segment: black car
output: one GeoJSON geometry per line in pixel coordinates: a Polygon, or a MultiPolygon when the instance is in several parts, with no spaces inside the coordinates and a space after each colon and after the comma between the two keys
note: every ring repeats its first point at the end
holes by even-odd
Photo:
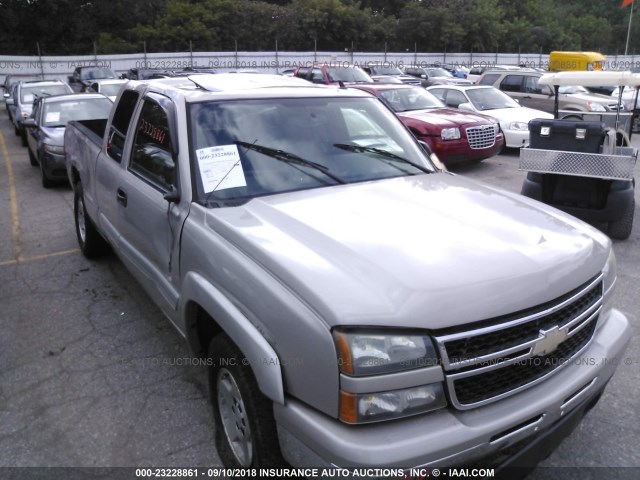
{"type": "Polygon", "coordinates": [[[67,122],[73,120],[107,120],[113,104],[111,100],[100,94],[87,94],[83,93],[40,97],[34,103],[32,115],[23,122],[26,130],[27,145],[30,162],[33,166],[40,166],[43,187],[48,188],[52,186],[56,180],[66,180],[66,170],[64,144],[64,133],[67,122]]]}
{"type": "Polygon", "coordinates": [[[118,78],[114,71],[109,68],[98,66],[78,66],[68,78],[69,85],[70,85],[74,92],[78,92],[85,91],[92,81],[100,79],[116,79],[118,78]]]}

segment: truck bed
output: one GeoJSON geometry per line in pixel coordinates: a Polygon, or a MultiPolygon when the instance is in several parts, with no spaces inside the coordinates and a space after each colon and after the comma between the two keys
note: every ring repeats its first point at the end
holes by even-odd
{"type": "Polygon", "coordinates": [[[94,120],[70,121],[66,127],[64,141],[66,158],[67,172],[71,185],[75,186],[77,175],[86,182],[92,177],[88,175],[88,170],[93,171],[97,157],[102,147],[103,137],[107,124],[107,119],[94,120]]]}

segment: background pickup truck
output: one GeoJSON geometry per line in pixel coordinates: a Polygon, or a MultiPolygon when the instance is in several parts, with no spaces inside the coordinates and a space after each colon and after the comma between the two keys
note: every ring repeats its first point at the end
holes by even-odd
{"type": "Polygon", "coordinates": [[[318,87],[294,78],[248,74],[221,74],[128,83],[120,93],[101,137],[102,124],[69,123],[65,135],[68,175],[74,190],[75,225],[82,253],[92,258],[111,246],[198,355],[208,359],[217,451],[226,466],[254,467],[275,465],[403,468],[453,465],[532,466],[558,444],[598,400],[630,340],[628,320],[612,304],[617,269],[609,238],[579,220],[530,199],[468,181],[438,168],[439,162],[380,101],[362,91],[340,87],[318,87]]]}

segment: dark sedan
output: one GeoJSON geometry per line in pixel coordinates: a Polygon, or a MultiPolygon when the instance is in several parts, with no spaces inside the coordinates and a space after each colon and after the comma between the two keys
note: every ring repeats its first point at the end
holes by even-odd
{"type": "Polygon", "coordinates": [[[436,97],[422,88],[405,85],[374,84],[372,85],[360,85],[352,87],[367,91],[375,95],[391,108],[418,139],[425,142],[444,164],[448,165],[466,161],[479,161],[499,153],[504,144],[504,137],[497,120],[489,116],[448,108],[436,97]]]}
{"type": "Polygon", "coordinates": [[[35,166],[40,166],[43,187],[50,188],[57,181],[66,180],[66,171],[64,145],[64,133],[67,122],[73,120],[104,120],[108,118],[113,102],[102,94],[69,94],[47,97],[40,97],[35,101],[32,116],[24,121],[24,125],[27,131],[27,144],[30,162],[35,166]]]}

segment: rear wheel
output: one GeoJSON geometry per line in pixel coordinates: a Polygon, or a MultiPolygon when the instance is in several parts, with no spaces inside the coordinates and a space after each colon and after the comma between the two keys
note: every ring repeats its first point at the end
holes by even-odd
{"type": "Polygon", "coordinates": [[[95,258],[105,254],[108,250],[108,244],[96,229],[86,211],[84,203],[82,184],[78,183],[75,188],[74,201],[74,213],[77,238],[80,248],[85,257],[90,258],[95,258]]]}
{"type": "Polygon", "coordinates": [[[28,146],[26,134],[26,131],[23,130],[20,134],[21,140],[21,144],[23,147],[27,147],[28,146]]]}
{"type": "Polygon", "coordinates": [[[209,373],[210,397],[213,408],[215,427],[215,439],[217,451],[224,465],[233,468],[242,468],[277,467],[285,464],[282,458],[277,437],[272,402],[261,393],[252,371],[245,358],[228,336],[221,334],[213,339],[209,347],[209,357],[212,361],[209,373]]]}
{"type": "Polygon", "coordinates": [[[616,221],[609,222],[608,227],[608,233],[611,238],[623,240],[630,236],[632,229],[635,210],[635,199],[632,198],[631,202],[628,203],[620,219],[616,221]]]}

